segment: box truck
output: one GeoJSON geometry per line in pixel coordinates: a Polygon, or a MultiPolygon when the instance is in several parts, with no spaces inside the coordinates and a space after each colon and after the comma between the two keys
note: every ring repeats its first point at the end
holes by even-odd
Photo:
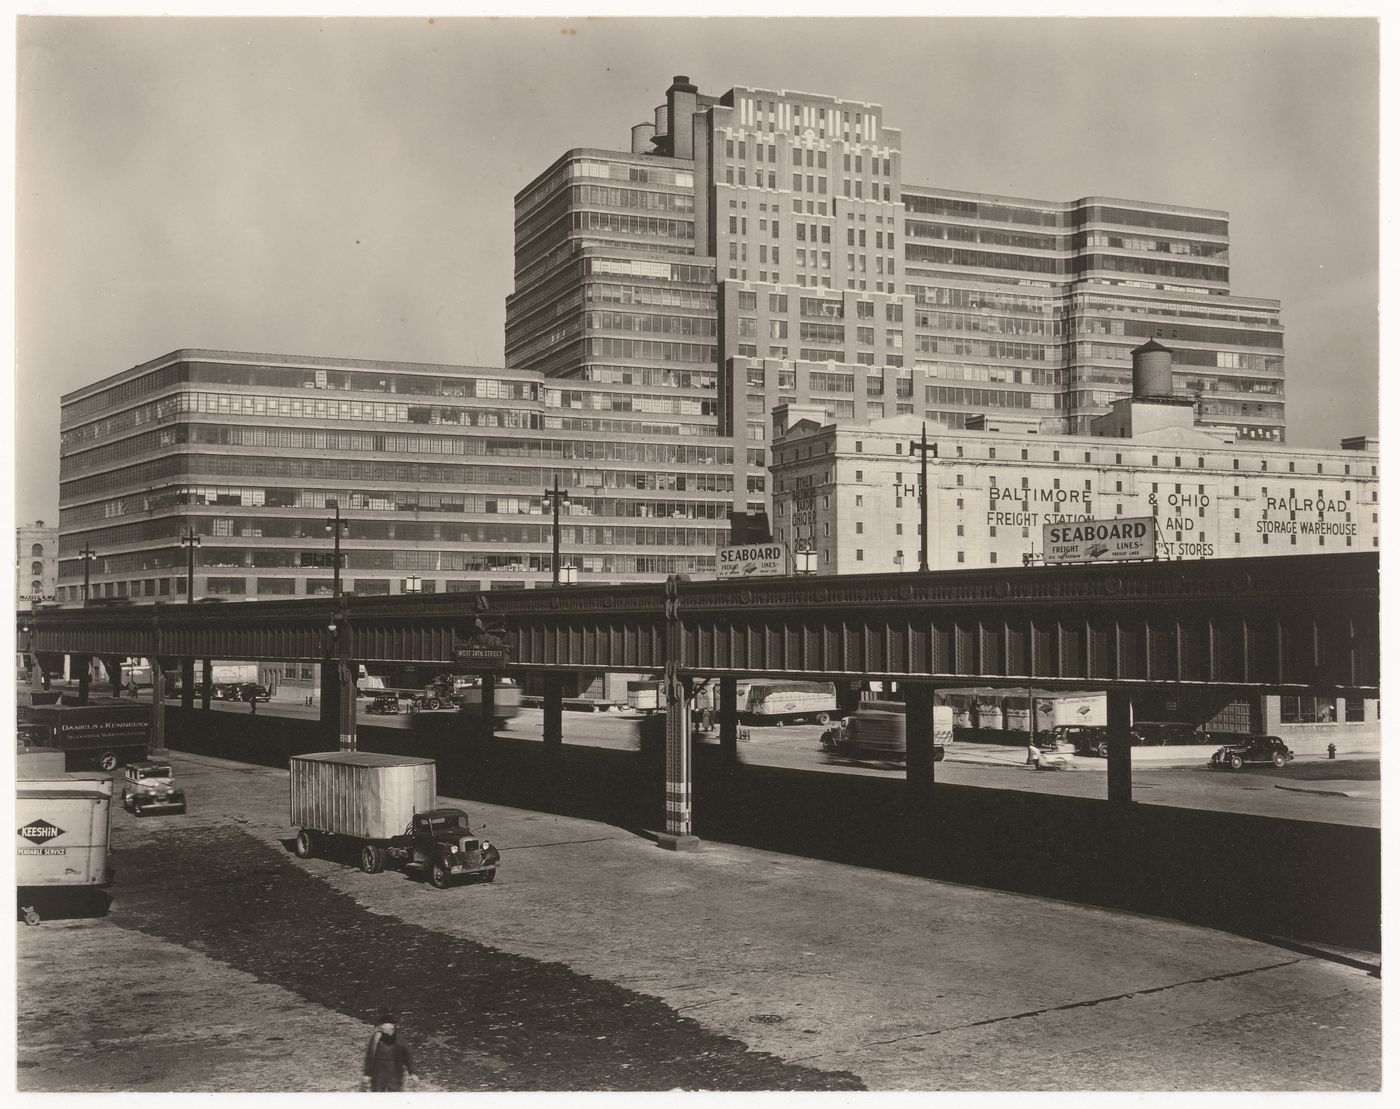
{"type": "Polygon", "coordinates": [[[500,856],[497,847],[472,833],[466,813],[462,809],[437,806],[435,764],[431,759],[356,751],[337,751],[293,756],[290,761],[290,823],[298,829],[294,850],[301,859],[331,848],[336,840],[357,850],[361,870],[376,874],[389,865],[426,875],[434,886],[442,889],[460,879],[494,880],[500,856]]]}
{"type": "Polygon", "coordinates": [[[810,721],[824,725],[838,715],[835,687],[832,683],[788,680],[751,681],[741,704],[741,716],[748,722],[760,725],[769,724],[780,726],[790,723],[810,721]]]}
{"type": "MultiPolygon", "coordinates": [[[[822,749],[836,756],[859,760],[866,759],[898,762],[905,761],[907,752],[905,703],[896,701],[871,700],[862,702],[856,710],[821,736],[822,749]]],[[[954,709],[948,706],[932,706],[935,761],[943,761],[948,745],[953,742],[954,709]]]]}
{"type": "Polygon", "coordinates": [[[30,745],[54,748],[65,751],[67,770],[95,768],[111,770],[126,762],[143,759],[148,755],[151,724],[151,707],[148,703],[114,700],[77,706],[61,705],[19,705],[17,711],[20,722],[26,726],[30,745]]]}
{"type": "Polygon", "coordinates": [[[31,768],[16,782],[16,882],[18,903],[27,924],[39,924],[41,917],[35,906],[39,895],[52,895],[60,891],[88,890],[109,885],[113,877],[109,857],[112,787],[111,778],[62,775],[30,778],[31,768]]]}

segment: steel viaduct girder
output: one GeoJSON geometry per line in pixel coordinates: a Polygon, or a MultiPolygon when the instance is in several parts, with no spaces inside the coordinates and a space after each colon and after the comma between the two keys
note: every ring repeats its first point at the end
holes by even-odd
{"type": "Polygon", "coordinates": [[[522,591],[190,605],[161,604],[45,611],[19,617],[19,650],[37,653],[302,661],[419,662],[454,665],[454,648],[489,629],[505,640],[512,669],[660,672],[670,664],[676,674],[922,679],[945,683],[1134,686],[1163,683],[1377,695],[1379,687],[1379,556],[1373,552],[1221,560],[981,569],[943,572],[565,587],[522,591]]]}

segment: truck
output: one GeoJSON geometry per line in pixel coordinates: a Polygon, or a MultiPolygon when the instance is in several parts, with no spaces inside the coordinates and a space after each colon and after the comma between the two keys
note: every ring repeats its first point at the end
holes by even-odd
{"type": "MultiPolygon", "coordinates": [[[[510,719],[520,713],[522,689],[514,679],[498,676],[494,682],[493,696],[494,724],[496,728],[504,727],[510,719]]],[[[468,714],[481,714],[482,682],[479,677],[464,677],[456,679],[452,696],[461,711],[468,714]]]]}
{"type": "Polygon", "coordinates": [[[1099,692],[1067,692],[1060,694],[1036,696],[1036,731],[1047,731],[1066,726],[1106,726],[1106,694],[1099,692]]]}
{"type": "Polygon", "coordinates": [[[111,778],[47,773],[40,766],[26,766],[30,759],[21,756],[16,787],[16,816],[17,836],[16,873],[17,903],[27,925],[40,923],[39,905],[66,892],[80,892],[108,886],[113,878],[109,855],[112,790],[111,778]]]}
{"type": "MultiPolygon", "coordinates": [[[[821,735],[821,745],[830,755],[857,760],[901,762],[906,761],[906,705],[900,701],[870,700],[861,703],[855,711],[821,735]]],[[[949,706],[935,704],[932,708],[934,739],[934,761],[943,761],[947,746],[953,742],[954,710],[949,706]]]]}
{"type": "Polygon", "coordinates": [[[150,704],[114,699],[85,705],[20,705],[17,710],[19,721],[31,734],[30,745],[64,750],[67,770],[94,768],[111,771],[126,762],[144,759],[149,751],[151,723],[151,708],[150,704]]]}
{"type": "Polygon", "coordinates": [[[334,751],[293,756],[290,761],[290,823],[298,828],[293,851],[300,859],[334,850],[337,842],[356,850],[361,871],[379,874],[388,866],[427,876],[433,886],[443,889],[462,879],[494,882],[501,854],[493,844],[473,833],[465,810],[437,805],[435,760],[357,751],[334,751]]]}
{"type": "Polygon", "coordinates": [[[666,701],[662,681],[655,679],[645,679],[641,680],[628,680],[627,685],[627,704],[631,711],[649,715],[666,709],[666,701]]]}
{"type": "Polygon", "coordinates": [[[835,686],[829,682],[771,680],[749,682],[740,714],[748,723],[781,725],[809,721],[825,725],[838,715],[835,686]]]}

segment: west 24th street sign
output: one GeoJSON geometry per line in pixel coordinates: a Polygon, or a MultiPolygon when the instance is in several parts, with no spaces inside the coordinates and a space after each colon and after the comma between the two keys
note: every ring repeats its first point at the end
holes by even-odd
{"type": "Polygon", "coordinates": [[[1046,524],[1043,529],[1044,558],[1047,563],[1078,563],[1133,559],[1149,559],[1155,556],[1156,530],[1153,516],[1099,521],[1080,521],[1046,524]]]}

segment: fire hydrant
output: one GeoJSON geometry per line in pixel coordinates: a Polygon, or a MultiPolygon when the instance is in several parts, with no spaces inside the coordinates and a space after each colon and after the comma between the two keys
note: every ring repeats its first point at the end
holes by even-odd
{"type": "Polygon", "coordinates": [[[1336,747],[1335,743],[1329,743],[1327,750],[1327,756],[1330,761],[1336,758],[1336,747]]]}

